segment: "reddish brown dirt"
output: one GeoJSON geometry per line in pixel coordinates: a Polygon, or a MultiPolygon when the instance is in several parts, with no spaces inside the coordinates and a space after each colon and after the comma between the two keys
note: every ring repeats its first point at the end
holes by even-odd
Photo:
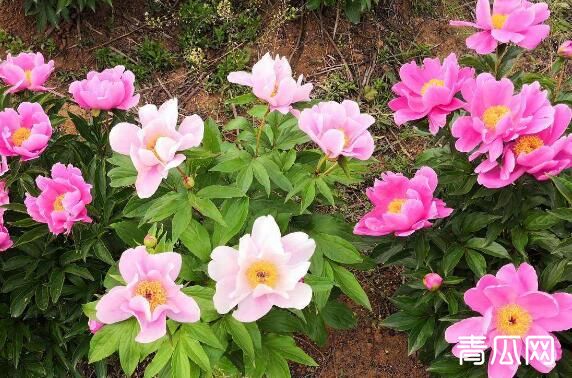
{"type": "MultiPolygon", "coordinates": [[[[444,22],[411,18],[410,1],[382,1],[375,16],[368,15],[359,25],[352,25],[335,9],[327,9],[320,18],[315,12],[305,12],[304,16],[293,21],[285,22],[275,19],[284,3],[276,0],[271,5],[263,8],[269,13],[264,15],[265,27],[259,40],[252,45],[254,59],[269,51],[290,57],[296,74],[302,74],[317,85],[330,73],[338,72],[357,83],[360,89],[389,68],[377,64],[385,32],[399,30],[403,37],[421,43],[434,45],[436,54],[443,56],[462,47],[463,41],[447,29],[444,22]]],[[[292,366],[295,377],[426,377],[425,367],[413,356],[407,356],[407,339],[405,335],[380,327],[380,321],[395,310],[388,299],[401,282],[400,270],[393,268],[379,268],[373,271],[359,274],[359,278],[370,297],[373,312],[351,305],[360,322],[354,330],[331,332],[326,347],[319,349],[308,341],[300,340],[303,347],[321,366],[313,369],[300,366],[292,366]]],[[[114,10],[104,9],[94,14],[87,14],[79,21],[48,32],[58,46],[55,60],[59,70],[81,71],[95,68],[94,50],[103,46],[110,46],[122,51],[132,51],[147,34],[168,44],[177,43],[177,30],[159,33],[146,30],[143,16],[148,9],[146,0],[114,1],[114,10]]],[[[227,117],[231,110],[225,106],[220,96],[207,93],[202,87],[203,78],[181,67],[170,72],[156,75],[146,80],[140,91],[146,101],[158,103],[177,95],[186,113],[196,112],[206,117],[210,116],[220,121],[227,117]]],[[[46,37],[37,31],[32,20],[23,15],[22,1],[3,2],[0,14],[0,28],[20,38],[27,44],[32,44],[46,37]]],[[[61,94],[66,92],[68,82],[53,83],[61,94]]],[[[419,144],[408,144],[412,156],[418,152],[419,144]]],[[[400,145],[396,143],[394,153],[399,153],[400,145]]],[[[395,141],[396,136],[388,135],[388,140],[395,141]]],[[[349,217],[356,218],[353,210],[349,217]]],[[[384,163],[378,163],[380,170],[384,163]]],[[[210,54],[209,59],[217,59],[210,54]]]]}

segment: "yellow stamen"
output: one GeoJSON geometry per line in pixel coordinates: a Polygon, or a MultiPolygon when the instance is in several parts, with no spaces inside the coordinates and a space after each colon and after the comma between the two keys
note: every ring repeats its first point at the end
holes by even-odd
{"type": "Polygon", "coordinates": [[[62,202],[64,198],[65,194],[62,194],[58,196],[53,203],[53,210],[56,211],[64,211],[63,203],[62,202]]]}
{"type": "Polygon", "coordinates": [[[543,140],[537,136],[531,135],[529,136],[525,136],[519,137],[516,141],[515,145],[513,147],[514,152],[517,156],[523,153],[526,154],[530,153],[543,146],[544,144],[543,140]]]}
{"type": "Polygon", "coordinates": [[[253,289],[260,284],[266,285],[272,288],[276,285],[279,277],[278,269],[274,263],[267,261],[257,261],[248,268],[246,272],[246,277],[248,282],[253,289]]]}
{"type": "Polygon", "coordinates": [[[14,131],[11,137],[12,142],[15,146],[19,147],[29,138],[31,134],[31,130],[27,128],[21,127],[14,131]]]}
{"type": "Polygon", "coordinates": [[[510,110],[507,106],[501,105],[497,105],[489,107],[482,115],[482,119],[484,123],[486,128],[490,130],[494,130],[500,120],[508,114],[510,114],[510,110]]]}
{"type": "Polygon", "coordinates": [[[502,14],[493,14],[492,17],[492,25],[494,29],[502,29],[502,28],[506,22],[507,21],[508,15],[502,14]]]}
{"type": "Polygon", "coordinates": [[[523,336],[527,334],[532,324],[532,317],[525,309],[518,305],[514,304],[509,304],[498,309],[496,313],[496,326],[501,335],[510,336],[523,336]]]}
{"type": "Polygon", "coordinates": [[[25,73],[24,74],[26,83],[31,84],[32,82],[32,74],[31,70],[27,70],[23,72],[25,73]]]}
{"type": "Polygon", "coordinates": [[[430,80],[424,84],[420,92],[422,96],[423,95],[427,92],[427,91],[429,88],[436,87],[444,87],[445,84],[443,80],[437,79],[432,79],[430,80]]]}
{"type": "Polygon", "coordinates": [[[279,84],[277,81],[274,86],[273,91],[270,95],[270,97],[273,97],[277,95],[279,88],[279,84]]]}
{"type": "Polygon", "coordinates": [[[395,214],[397,214],[401,212],[402,208],[406,201],[406,199],[395,199],[391,201],[388,206],[387,212],[395,214]]]}
{"type": "Polygon", "coordinates": [[[159,281],[142,281],[137,284],[135,291],[135,295],[141,296],[145,298],[148,302],[150,306],[152,312],[157,306],[162,305],[167,303],[167,293],[165,289],[159,281]]]}

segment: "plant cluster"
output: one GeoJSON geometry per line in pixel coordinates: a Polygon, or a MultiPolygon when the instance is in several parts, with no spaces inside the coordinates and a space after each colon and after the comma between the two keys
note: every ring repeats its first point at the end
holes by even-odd
{"type": "Polygon", "coordinates": [[[362,14],[367,11],[371,10],[373,5],[377,3],[380,0],[309,0],[306,4],[307,8],[311,10],[316,10],[323,6],[336,6],[340,3],[343,8],[346,16],[349,21],[356,24],[360,22],[362,14]]]}
{"type": "Polygon", "coordinates": [[[43,30],[49,25],[57,27],[62,21],[69,21],[75,12],[82,12],[88,9],[92,11],[96,11],[96,8],[104,4],[112,7],[112,0],[25,0],[23,3],[25,14],[35,17],[38,29],[43,30]]]}

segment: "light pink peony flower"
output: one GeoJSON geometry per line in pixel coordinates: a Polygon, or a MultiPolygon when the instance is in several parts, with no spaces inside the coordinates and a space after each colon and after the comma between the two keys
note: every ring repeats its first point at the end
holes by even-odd
{"type": "Polygon", "coordinates": [[[565,58],[571,59],[572,57],[572,40],[567,40],[560,45],[558,49],[558,55],[565,58]]]}
{"type": "MultiPolygon", "coordinates": [[[[488,274],[482,277],[475,287],[465,292],[464,297],[465,303],[474,311],[482,315],[465,319],[448,327],[445,332],[445,340],[450,343],[458,343],[460,337],[467,336],[486,337],[485,343],[487,348],[492,348],[488,366],[488,378],[512,378],[518,370],[520,357],[525,357],[524,341],[527,336],[538,336],[552,338],[554,341],[556,361],[562,357],[562,351],[559,341],[551,332],[565,331],[572,328],[572,295],[565,293],[549,294],[538,290],[537,274],[531,265],[523,262],[517,270],[513,264],[508,264],[502,267],[495,276],[488,274]],[[503,341],[496,345],[493,339],[497,336],[516,336],[516,355],[511,347],[507,349],[512,358],[513,364],[501,364],[501,355],[503,351],[503,341]]],[[[541,373],[547,373],[553,369],[555,364],[547,365],[535,358],[530,358],[530,365],[541,373]]],[[[459,356],[462,349],[459,343],[453,347],[453,355],[459,356]]]]}
{"type": "Polygon", "coordinates": [[[423,279],[423,283],[426,288],[431,291],[435,291],[439,289],[442,285],[443,279],[439,274],[435,273],[429,273],[425,275],[423,279]]]}
{"type": "Polygon", "coordinates": [[[361,160],[368,160],[374,152],[374,141],[368,129],[376,120],[368,114],[362,114],[357,103],[349,100],[344,100],[341,104],[332,101],[328,102],[322,102],[301,112],[298,123],[301,130],[305,132],[324,152],[329,159],[335,159],[340,155],[351,157],[361,160]]]}
{"type": "Polygon", "coordinates": [[[456,110],[462,108],[464,103],[455,96],[461,89],[464,82],[474,76],[474,68],[461,68],[458,63],[456,55],[452,53],[440,63],[439,59],[425,59],[424,64],[419,68],[415,62],[404,64],[400,69],[400,75],[401,81],[392,87],[393,92],[400,97],[389,101],[389,106],[394,112],[394,120],[397,125],[401,125],[409,121],[421,119],[428,116],[430,132],[434,135],[438,134],[439,129],[445,126],[447,115],[456,110]]]}
{"type": "Polygon", "coordinates": [[[80,170],[74,167],[70,164],[66,166],[60,163],[55,163],[51,170],[51,178],[40,176],[36,178],[37,185],[41,192],[38,197],[34,197],[27,193],[26,194],[25,204],[29,215],[37,222],[47,224],[51,232],[56,235],[63,233],[69,234],[75,222],[80,222],[91,223],[92,219],[87,214],[86,205],[90,204],[92,200],[90,192],[92,186],[84,181],[80,170]]]}
{"type": "Polygon", "coordinates": [[[137,105],[139,101],[140,95],[134,95],[135,89],[134,84],[135,78],[134,74],[123,66],[119,65],[111,69],[106,69],[101,72],[90,71],[87,75],[87,79],[73,82],[69,88],[69,92],[81,108],[89,110],[104,110],[106,111],[114,109],[127,110],[137,105]]]}
{"type": "Polygon", "coordinates": [[[0,252],[3,252],[7,250],[12,247],[13,243],[13,242],[10,237],[8,230],[4,225],[3,223],[4,222],[0,223],[0,252]]]}
{"type": "Polygon", "coordinates": [[[543,40],[547,37],[550,31],[550,27],[542,23],[549,18],[550,14],[547,4],[542,2],[534,3],[524,0],[494,0],[491,14],[491,7],[488,0],[478,0],[476,8],[476,23],[463,21],[450,21],[451,26],[466,26],[476,28],[480,31],[467,38],[466,45],[480,54],[488,54],[493,52],[499,43],[513,43],[525,49],[533,49],[543,40]]]}
{"type": "Polygon", "coordinates": [[[400,173],[386,172],[381,175],[381,181],[376,180],[373,187],[367,189],[366,194],[374,206],[373,210],[363,216],[354,229],[354,234],[360,235],[381,236],[393,233],[397,236],[408,236],[420,229],[432,226],[430,220],[448,217],[454,209],[448,208],[442,200],[432,197],[439,181],[435,172],[431,167],[421,167],[412,179],[408,179],[400,173]]]}
{"type": "Polygon", "coordinates": [[[166,178],[170,169],[178,166],[186,159],[183,154],[177,153],[197,146],[201,143],[204,131],[204,125],[202,119],[197,114],[185,118],[177,130],[178,108],[177,99],[171,99],[164,103],[159,109],[154,105],[145,105],[139,109],[139,119],[141,127],[127,123],[120,123],[113,127],[109,135],[111,147],[117,153],[130,156],[138,173],[136,184],[136,190],[139,198],[147,198],[152,196],[158,188],[163,178],[166,178]]]}
{"type": "Polygon", "coordinates": [[[316,245],[313,239],[309,239],[307,234],[300,232],[291,233],[282,237],[278,226],[271,215],[257,218],[253,225],[252,234],[245,235],[240,239],[238,250],[223,245],[214,249],[211,256],[212,260],[208,265],[208,274],[216,282],[216,290],[213,300],[216,310],[223,315],[238,305],[232,316],[242,322],[252,322],[258,320],[270,311],[272,307],[303,309],[311,302],[312,288],[301,281],[306,274],[310,266],[309,260],[314,252],[316,245]]]}
{"type": "Polygon", "coordinates": [[[302,85],[303,76],[301,74],[297,81],[292,77],[292,70],[287,59],[278,55],[273,59],[268,52],[252,67],[252,74],[244,71],[232,72],[228,75],[228,82],[252,87],[254,95],[260,99],[268,103],[271,111],[276,110],[286,115],[292,108],[292,104],[302,101],[309,101],[313,85],[309,83],[302,85]]]}
{"type": "Polygon", "coordinates": [[[550,176],[556,176],[565,169],[572,167],[572,135],[562,136],[572,119],[572,110],[564,104],[554,106],[554,122],[550,127],[535,134],[521,136],[514,141],[505,145],[501,163],[484,161],[474,170],[479,174],[478,181],[481,185],[490,188],[499,188],[511,184],[524,174],[529,173],[539,180],[548,180],[550,176]]]}
{"type": "Polygon", "coordinates": [[[91,333],[94,334],[98,332],[104,325],[104,324],[96,320],[89,320],[88,323],[88,327],[91,333]]]}
{"type": "Polygon", "coordinates": [[[47,81],[49,77],[54,70],[54,61],[52,60],[46,63],[43,54],[39,53],[21,53],[13,58],[9,53],[4,62],[0,63],[0,78],[4,83],[12,87],[6,92],[15,93],[28,89],[32,91],[45,91],[49,89],[42,85],[47,81]]]}
{"type": "Polygon", "coordinates": [[[96,317],[102,324],[111,324],[123,321],[133,316],[137,319],[141,330],[134,340],[140,343],[148,343],[158,340],[166,334],[166,318],[182,323],[190,323],[200,321],[200,309],[193,298],[184,294],[181,290],[182,286],[175,283],[181,269],[182,260],[179,254],[172,252],[167,252],[150,255],[142,245],[133,249],[129,249],[122,254],[119,263],[119,271],[127,285],[114,287],[100,299],[96,306],[96,317]]]}
{"type": "Polygon", "coordinates": [[[46,148],[53,132],[49,118],[44,111],[39,103],[22,102],[19,106],[17,110],[11,109],[6,109],[0,112],[0,154],[7,156],[20,156],[25,161],[37,158],[46,148]]]}
{"type": "Polygon", "coordinates": [[[451,128],[453,137],[457,138],[455,146],[460,152],[473,152],[468,159],[472,160],[483,154],[488,154],[489,161],[494,162],[503,152],[504,143],[515,139],[522,135],[533,134],[547,128],[552,124],[554,117],[554,110],[548,99],[547,91],[542,91],[538,82],[523,86],[519,94],[514,94],[514,85],[507,77],[498,81],[491,75],[487,73],[482,73],[475,79],[467,80],[462,89],[463,98],[467,101],[466,109],[470,114],[457,118],[451,128]]]}

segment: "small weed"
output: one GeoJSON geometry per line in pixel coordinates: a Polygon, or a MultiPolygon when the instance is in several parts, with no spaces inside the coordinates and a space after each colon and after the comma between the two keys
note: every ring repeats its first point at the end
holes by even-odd
{"type": "Polygon", "coordinates": [[[251,57],[250,51],[246,49],[239,49],[229,54],[218,64],[214,73],[210,75],[205,86],[205,89],[210,92],[214,92],[217,88],[221,91],[225,89],[228,85],[227,77],[230,72],[244,70],[249,62],[251,57]]]}
{"type": "Polygon", "coordinates": [[[137,53],[140,61],[149,68],[155,71],[163,71],[172,67],[175,60],[174,55],[159,42],[151,40],[146,38],[138,49],[137,53]]]}
{"type": "Polygon", "coordinates": [[[24,42],[18,37],[12,35],[4,30],[0,29],[0,47],[4,49],[9,53],[16,54],[21,52],[30,50],[30,48],[24,44],[24,42]]]}
{"type": "Polygon", "coordinates": [[[122,65],[133,72],[137,78],[141,78],[145,77],[149,74],[149,70],[145,65],[137,64],[132,61],[126,56],[122,54],[116,52],[106,47],[104,48],[96,49],[96,63],[99,70],[113,67],[118,65],[122,65]]]}
{"type": "Polygon", "coordinates": [[[318,89],[316,92],[317,97],[327,101],[341,101],[346,98],[356,97],[358,86],[353,82],[348,80],[338,72],[336,72],[329,75],[324,82],[320,84],[318,89]]]}

